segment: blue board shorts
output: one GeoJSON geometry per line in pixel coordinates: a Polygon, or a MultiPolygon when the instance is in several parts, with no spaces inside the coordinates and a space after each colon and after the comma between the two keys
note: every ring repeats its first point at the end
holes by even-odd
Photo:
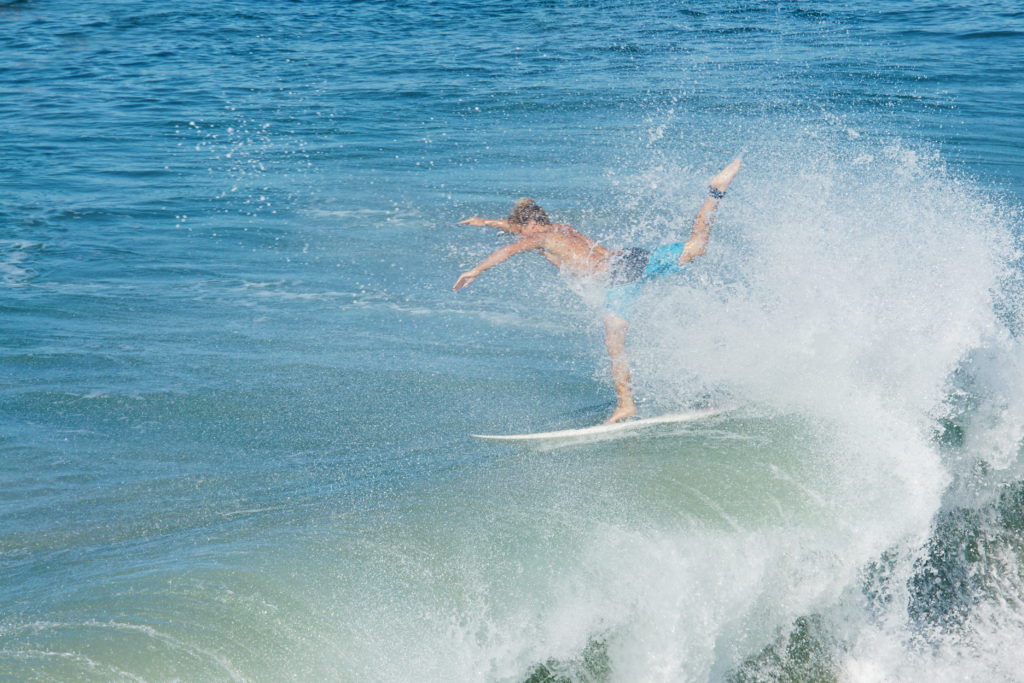
{"type": "Polygon", "coordinates": [[[677,242],[659,247],[650,253],[647,264],[637,280],[624,285],[611,287],[607,292],[605,297],[604,310],[627,321],[634,311],[635,303],[645,283],[676,273],[682,272],[687,266],[680,266],[678,262],[685,247],[685,242],[677,242]]]}

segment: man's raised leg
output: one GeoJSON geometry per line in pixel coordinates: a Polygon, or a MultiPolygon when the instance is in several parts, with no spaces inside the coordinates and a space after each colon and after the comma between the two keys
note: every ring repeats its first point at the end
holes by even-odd
{"type": "Polygon", "coordinates": [[[713,222],[719,201],[723,196],[742,166],[741,158],[736,158],[709,181],[709,194],[695,218],[691,234],[678,261],[680,267],[706,253],[707,244],[710,237],[710,229],[713,222]]]}
{"type": "Polygon", "coordinates": [[[605,423],[614,423],[634,416],[637,411],[632,395],[630,370],[625,352],[625,337],[628,326],[628,321],[607,312],[604,316],[606,346],[611,362],[611,370],[617,396],[617,407],[605,423]]]}

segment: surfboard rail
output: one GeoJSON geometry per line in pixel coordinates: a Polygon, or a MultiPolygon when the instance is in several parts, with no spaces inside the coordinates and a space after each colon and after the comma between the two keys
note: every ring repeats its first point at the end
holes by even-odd
{"type": "Polygon", "coordinates": [[[661,424],[682,423],[704,419],[724,413],[731,409],[718,407],[690,411],[671,413],[653,417],[627,420],[615,423],[594,425],[589,427],[532,433],[499,435],[477,434],[470,434],[474,438],[493,441],[533,441],[554,440],[593,436],[619,432],[627,432],[661,424]]]}

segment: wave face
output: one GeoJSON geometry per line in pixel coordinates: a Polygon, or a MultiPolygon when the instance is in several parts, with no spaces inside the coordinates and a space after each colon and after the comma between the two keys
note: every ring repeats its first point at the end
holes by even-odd
{"type": "Polygon", "coordinates": [[[1010,1],[909,8],[904,2],[579,2],[281,3],[258,0],[156,4],[57,1],[0,4],[0,111],[4,127],[0,226],[0,680],[581,681],[1017,681],[1024,670],[1024,388],[1020,110],[1024,15],[1010,1]],[[719,416],[619,437],[536,447],[478,442],[468,434],[549,430],[600,422],[613,404],[597,315],[540,257],[518,256],[453,294],[454,278],[507,240],[488,230],[454,225],[469,215],[501,216],[523,194],[609,246],[650,248],[685,238],[710,176],[740,152],[746,165],[720,206],[708,254],[679,276],[652,284],[641,296],[628,341],[638,399],[646,415],[714,404],[733,408],[719,416]]]}

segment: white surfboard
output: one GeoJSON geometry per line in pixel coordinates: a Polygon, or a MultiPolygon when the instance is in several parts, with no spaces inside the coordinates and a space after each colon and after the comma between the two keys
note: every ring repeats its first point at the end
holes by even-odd
{"type": "Polygon", "coordinates": [[[727,412],[729,408],[709,408],[698,410],[661,415],[654,417],[628,420],[610,424],[603,424],[582,428],[533,433],[505,435],[494,435],[472,434],[475,438],[497,441],[527,441],[560,440],[641,430],[656,425],[689,422],[707,418],[727,412]]]}

